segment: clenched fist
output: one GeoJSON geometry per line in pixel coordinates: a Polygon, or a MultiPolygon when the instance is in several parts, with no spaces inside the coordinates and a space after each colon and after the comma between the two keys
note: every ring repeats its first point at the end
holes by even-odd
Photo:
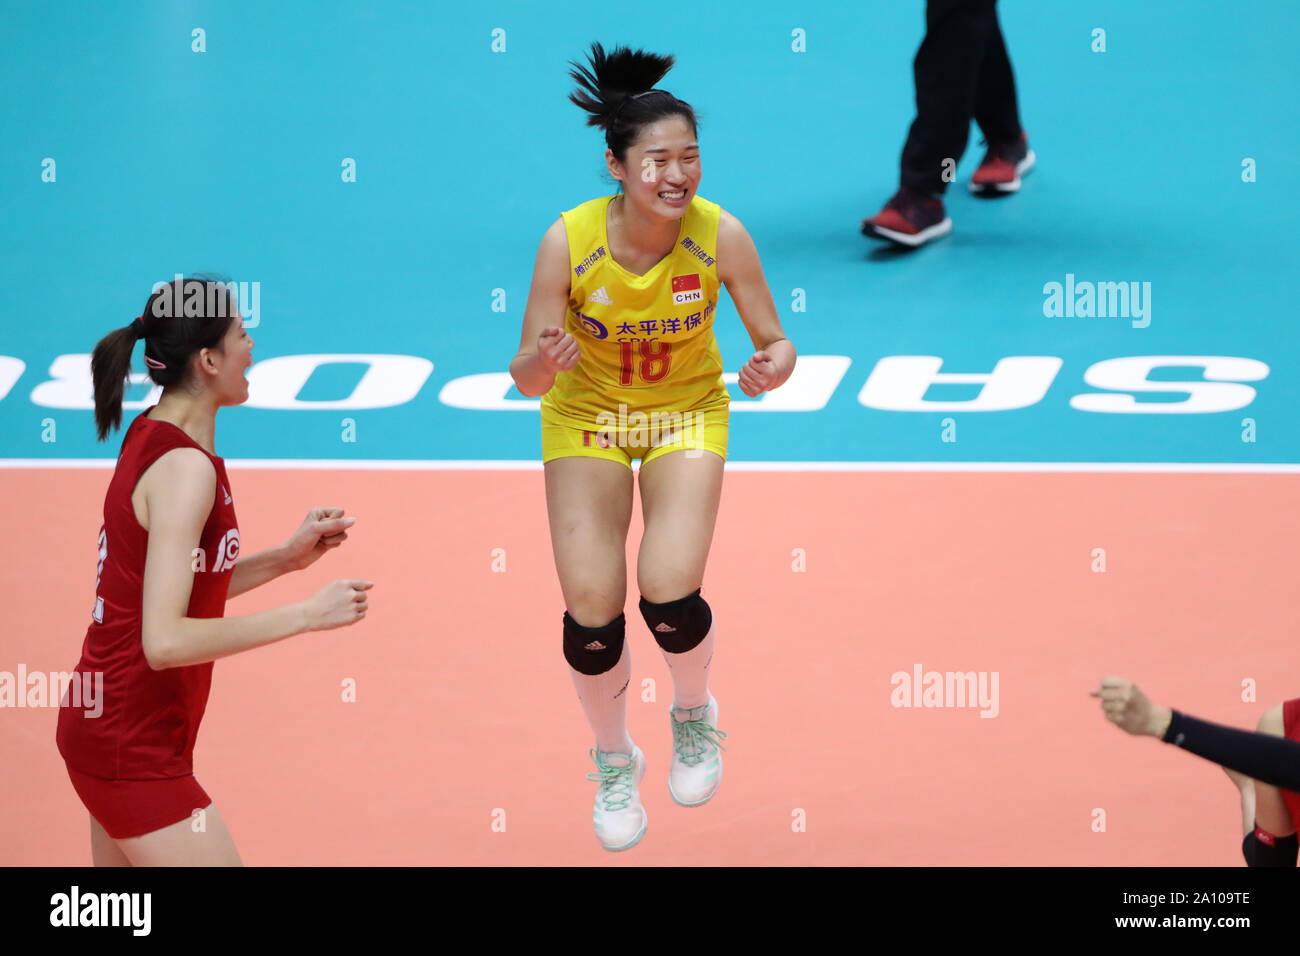
{"type": "Polygon", "coordinates": [[[743,393],[750,397],[755,397],[772,387],[776,380],[776,365],[768,351],[758,350],[740,370],[738,374],[738,384],[743,393]]]}
{"type": "Polygon", "coordinates": [[[1117,677],[1104,677],[1097,689],[1089,692],[1091,696],[1100,698],[1105,717],[1130,734],[1162,737],[1172,717],[1171,709],[1153,704],[1133,682],[1117,677]]]}
{"type": "Polygon", "coordinates": [[[357,580],[341,579],[331,583],[305,602],[308,630],[326,630],[351,625],[364,618],[368,607],[366,591],[373,587],[373,582],[357,580]]]}
{"type": "Polygon", "coordinates": [[[552,327],[544,330],[538,340],[538,352],[543,366],[547,372],[553,374],[569,371],[577,365],[580,355],[577,343],[572,335],[557,327],[552,327]]]}

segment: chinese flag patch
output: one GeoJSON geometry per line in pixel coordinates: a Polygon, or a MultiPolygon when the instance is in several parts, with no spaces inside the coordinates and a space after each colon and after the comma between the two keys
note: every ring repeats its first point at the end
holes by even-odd
{"type": "Polygon", "coordinates": [[[692,290],[701,290],[701,282],[699,274],[693,274],[685,276],[674,276],[672,280],[672,290],[674,293],[692,290]]]}

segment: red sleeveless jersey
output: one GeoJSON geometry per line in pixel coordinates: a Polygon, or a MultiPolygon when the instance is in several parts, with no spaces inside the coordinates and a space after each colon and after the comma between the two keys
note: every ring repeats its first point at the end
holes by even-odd
{"type": "Polygon", "coordinates": [[[124,436],[116,467],[106,494],[99,540],[99,565],[94,605],[74,680],[95,685],[95,675],[102,674],[102,714],[86,707],[60,706],[57,734],[58,749],[71,768],[103,779],[157,779],[192,774],[192,752],[209,693],[212,663],[157,670],[148,665],[142,647],[142,593],[148,534],[136,520],[131,497],[142,473],[162,455],[175,448],[192,447],[207,453],[216,470],[217,484],[213,504],[192,559],[195,570],[187,617],[221,618],[240,543],[235,512],[223,459],[210,454],[173,423],[148,418],[154,406],[134,419],[124,436]]]}
{"type": "MultiPolygon", "coordinates": [[[[1284,733],[1285,737],[1294,741],[1300,742],[1300,699],[1294,699],[1283,702],[1284,733]]],[[[1292,817],[1293,823],[1300,829],[1300,794],[1288,790],[1280,789],[1279,791],[1292,817]]]]}

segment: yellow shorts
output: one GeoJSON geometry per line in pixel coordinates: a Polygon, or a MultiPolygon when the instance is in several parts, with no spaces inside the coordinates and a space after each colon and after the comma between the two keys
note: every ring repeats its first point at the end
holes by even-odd
{"type": "Polygon", "coordinates": [[[687,457],[700,457],[706,452],[713,452],[725,460],[729,433],[729,411],[725,408],[711,411],[680,413],[680,419],[674,414],[661,423],[630,420],[625,425],[599,430],[587,430],[551,419],[542,414],[542,437],[543,463],[562,457],[579,456],[599,458],[622,462],[630,468],[632,459],[640,459],[643,465],[670,451],[685,450],[687,457]]]}

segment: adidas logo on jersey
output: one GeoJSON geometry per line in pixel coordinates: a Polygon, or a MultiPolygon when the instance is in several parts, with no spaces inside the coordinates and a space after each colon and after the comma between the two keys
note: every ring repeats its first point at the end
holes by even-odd
{"type": "Polygon", "coordinates": [[[671,632],[675,632],[677,629],[662,622],[655,627],[655,631],[664,633],[671,632]]]}
{"type": "Polygon", "coordinates": [[[224,496],[224,503],[229,506],[232,502],[232,499],[228,491],[223,487],[225,486],[220,486],[224,496]]]}
{"type": "Polygon", "coordinates": [[[589,651],[598,651],[607,649],[606,646],[601,643],[597,640],[594,640],[585,646],[585,649],[589,651]]]}
{"type": "Polygon", "coordinates": [[[612,305],[612,299],[608,294],[604,286],[602,286],[590,294],[589,300],[604,305],[612,305]]]}

